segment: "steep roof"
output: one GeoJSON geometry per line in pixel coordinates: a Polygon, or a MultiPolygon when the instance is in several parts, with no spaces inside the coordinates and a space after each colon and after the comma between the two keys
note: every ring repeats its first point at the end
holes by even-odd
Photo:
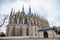
{"type": "Polygon", "coordinates": [[[49,27],[43,27],[41,28],[37,31],[42,31],[49,30],[53,30],[53,28],[49,27]]]}

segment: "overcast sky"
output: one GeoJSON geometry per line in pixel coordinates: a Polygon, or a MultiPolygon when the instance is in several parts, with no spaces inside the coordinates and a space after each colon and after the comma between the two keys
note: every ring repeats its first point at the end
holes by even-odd
{"type": "MultiPolygon", "coordinates": [[[[31,6],[32,12],[38,14],[40,16],[42,16],[48,20],[50,26],[60,26],[60,0],[0,0],[0,17],[1,17],[4,15],[9,15],[12,7],[16,12],[19,10],[21,11],[22,9],[23,4],[24,6],[25,9],[24,9],[26,13],[28,13],[29,5],[31,6]]],[[[6,27],[1,27],[4,28],[6,27]]],[[[0,18],[1,19],[3,18],[0,18]]],[[[2,20],[0,20],[0,21],[1,21],[2,20]]]]}

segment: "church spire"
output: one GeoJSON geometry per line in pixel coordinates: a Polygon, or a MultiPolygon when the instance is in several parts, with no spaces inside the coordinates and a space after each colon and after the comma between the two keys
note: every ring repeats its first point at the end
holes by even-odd
{"type": "Polygon", "coordinates": [[[12,16],[13,12],[13,7],[11,10],[10,16],[12,16]]]}
{"type": "Polygon", "coordinates": [[[31,7],[29,5],[29,14],[31,14],[31,7]]]}
{"type": "Polygon", "coordinates": [[[15,14],[15,10],[14,9],[13,16],[15,14]]]}
{"type": "Polygon", "coordinates": [[[29,5],[29,11],[28,16],[32,16],[33,14],[31,12],[31,7],[29,5]]]}
{"type": "Polygon", "coordinates": [[[24,5],[22,8],[22,13],[24,14],[25,13],[24,10],[24,5]]]}

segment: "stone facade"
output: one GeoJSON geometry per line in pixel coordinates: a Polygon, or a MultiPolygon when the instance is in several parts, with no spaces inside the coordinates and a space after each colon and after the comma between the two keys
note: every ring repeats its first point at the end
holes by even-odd
{"type": "MultiPolygon", "coordinates": [[[[7,36],[30,36],[37,37],[44,38],[43,33],[45,31],[40,31],[38,32],[39,29],[43,27],[49,27],[49,24],[47,20],[45,19],[32,14],[30,6],[29,9],[29,13],[27,14],[25,14],[24,9],[24,7],[23,7],[21,12],[19,11],[15,13],[15,10],[14,12],[12,8],[9,19],[9,22],[7,26],[7,32],[6,30],[7,36]]],[[[48,30],[47,33],[48,31],[48,36],[51,37],[53,37],[52,30],[48,30]],[[50,32],[50,33],[49,34],[49,32],[50,32]]]]}
{"type": "MultiPolygon", "coordinates": [[[[48,36],[48,38],[54,38],[55,36],[54,35],[55,35],[53,30],[39,31],[38,35],[39,35],[39,38],[45,38],[44,36],[45,36],[45,33],[47,33],[46,36],[48,36]]],[[[47,38],[47,37],[46,38],[47,38]]]]}

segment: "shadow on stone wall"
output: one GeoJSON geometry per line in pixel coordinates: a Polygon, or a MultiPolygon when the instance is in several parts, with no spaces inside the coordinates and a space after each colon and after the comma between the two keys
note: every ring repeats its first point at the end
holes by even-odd
{"type": "Polygon", "coordinates": [[[1,32],[0,35],[0,37],[5,37],[7,35],[3,32],[1,32]]]}

